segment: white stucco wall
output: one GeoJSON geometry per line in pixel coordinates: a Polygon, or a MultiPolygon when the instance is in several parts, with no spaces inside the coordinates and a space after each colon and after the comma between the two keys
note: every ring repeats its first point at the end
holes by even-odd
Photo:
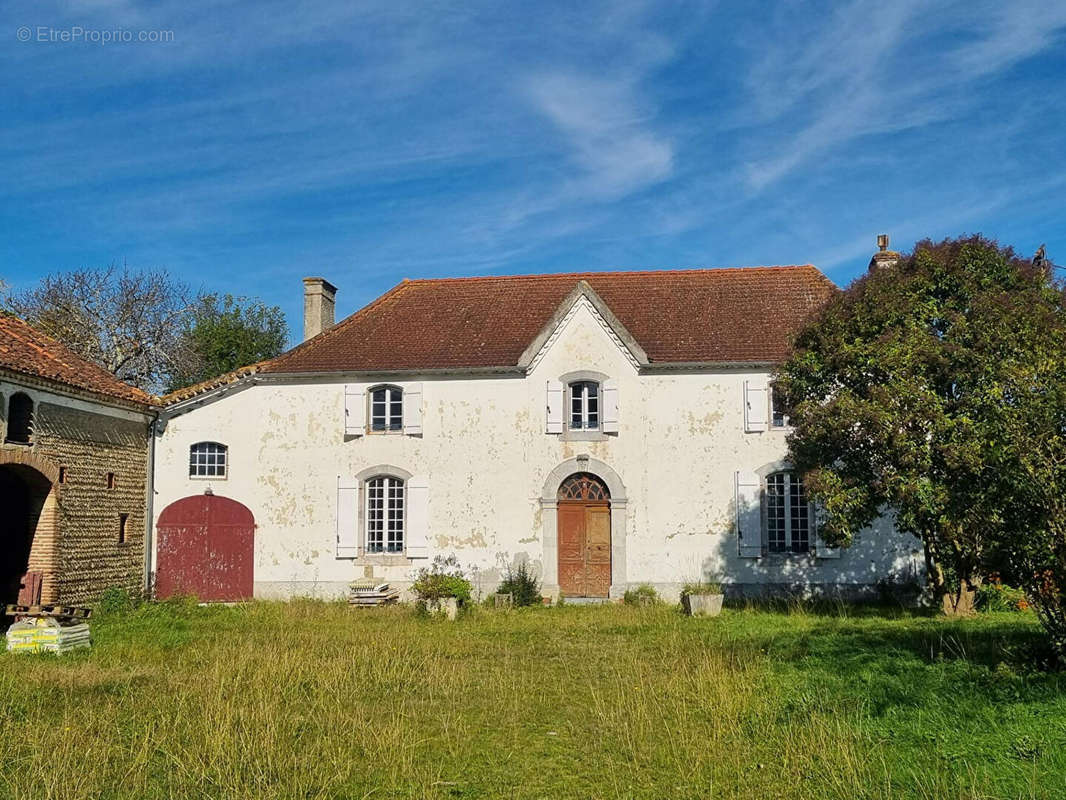
{"type": "Polygon", "coordinates": [[[423,435],[391,434],[344,436],[344,384],[377,382],[345,376],[246,386],[169,419],[156,445],[155,517],[171,502],[208,489],[246,504],[256,518],[255,589],[257,596],[344,595],[353,579],[371,576],[404,584],[429,560],[374,556],[336,557],[337,481],[378,465],[392,465],[429,481],[430,554],[456,555],[484,593],[493,589],[503,567],[527,557],[543,571],[547,591],[555,590],[554,505],[541,495],[553,496],[558,484],[544,485],[561,464],[587,455],[592,473],[602,468],[624,486],[625,501],[613,516],[613,595],[639,583],[652,583],[669,597],[684,583],[713,572],[725,582],[744,585],[794,583],[864,585],[915,570],[920,560],[914,542],[893,532],[889,524],[864,532],[838,559],[787,556],[740,559],[734,527],[734,470],[757,470],[785,458],[785,432],[744,433],[743,382],[759,373],[730,370],[641,375],[587,304],[581,305],[524,377],[416,377],[389,383],[422,383],[423,435]],[[599,441],[567,441],[567,435],[545,434],[545,383],[580,369],[603,373],[619,381],[620,431],[599,441]],[[205,439],[229,446],[229,475],[224,481],[188,478],[189,446],[205,439]]]}

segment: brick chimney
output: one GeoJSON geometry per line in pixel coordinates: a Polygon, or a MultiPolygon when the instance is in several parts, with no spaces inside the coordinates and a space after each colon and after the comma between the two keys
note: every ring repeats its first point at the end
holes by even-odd
{"type": "Polygon", "coordinates": [[[334,323],[335,299],[337,288],[321,277],[308,277],[303,279],[304,289],[304,342],[332,327],[334,323]]]}
{"type": "Polygon", "coordinates": [[[889,236],[886,234],[880,234],[877,238],[877,242],[879,250],[873,256],[869,264],[868,271],[873,272],[879,269],[889,268],[895,266],[899,261],[900,257],[899,253],[888,249],[889,243],[889,236]]]}

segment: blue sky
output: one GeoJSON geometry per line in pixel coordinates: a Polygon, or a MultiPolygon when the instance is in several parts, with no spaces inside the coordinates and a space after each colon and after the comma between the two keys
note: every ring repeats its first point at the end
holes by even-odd
{"type": "Polygon", "coordinates": [[[348,314],[403,278],[643,267],[689,267],[812,262],[842,285],[864,269],[881,231],[903,250],[917,239],[981,231],[1030,255],[1042,241],[1055,261],[1066,263],[1066,2],[1014,2],[682,3],[376,2],[248,2],[11,0],[3,5],[0,56],[0,276],[17,287],[31,284],[46,272],[114,262],[167,268],[197,288],[259,297],[283,307],[295,332],[300,326],[300,277],[322,274],[339,286],[338,313],[348,314]],[[134,42],[47,41],[78,25],[85,31],[130,31],[134,42]],[[141,31],[172,31],[170,42],[136,42],[141,31]]]}

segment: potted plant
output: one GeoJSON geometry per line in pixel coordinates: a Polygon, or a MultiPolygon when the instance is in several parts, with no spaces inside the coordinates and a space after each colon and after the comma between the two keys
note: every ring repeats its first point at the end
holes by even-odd
{"type": "Polygon", "coordinates": [[[451,621],[457,618],[460,608],[469,605],[471,600],[472,584],[464,577],[455,555],[445,559],[437,555],[429,569],[421,569],[411,588],[418,599],[418,605],[433,615],[442,615],[451,621]]]}
{"type": "Polygon", "coordinates": [[[716,580],[707,580],[685,584],[681,592],[681,602],[686,614],[693,616],[716,616],[721,613],[724,596],[720,582],[716,580]]]}

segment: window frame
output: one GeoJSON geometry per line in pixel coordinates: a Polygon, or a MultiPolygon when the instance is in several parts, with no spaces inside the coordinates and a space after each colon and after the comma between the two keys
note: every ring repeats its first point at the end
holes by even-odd
{"type": "Polygon", "coordinates": [[[566,430],[583,433],[593,433],[602,432],[603,401],[602,381],[588,378],[579,378],[566,383],[566,430]],[[574,393],[576,386],[581,388],[579,417],[580,425],[574,426],[574,404],[575,398],[574,393]],[[596,425],[589,424],[591,414],[595,415],[596,425]],[[595,389],[594,396],[589,393],[590,387],[595,389]],[[594,403],[596,411],[589,411],[594,403]]]}
{"type": "Polygon", "coordinates": [[[404,388],[394,384],[378,384],[369,388],[366,393],[367,400],[366,423],[366,431],[371,434],[395,434],[404,432],[404,388]],[[379,392],[384,392],[384,410],[383,427],[375,428],[374,395],[379,392]],[[399,410],[398,418],[394,418],[393,412],[398,404],[399,410]]]}
{"type": "Polygon", "coordinates": [[[361,533],[363,540],[363,553],[372,556],[405,556],[407,543],[407,513],[408,507],[407,486],[408,480],[393,474],[381,473],[366,478],[363,482],[363,524],[361,533]],[[391,493],[398,489],[399,509],[398,519],[391,514],[393,510],[390,503],[397,497],[391,493]],[[372,525],[376,523],[381,526],[379,530],[374,531],[380,540],[377,544],[371,544],[372,525]],[[372,507],[376,498],[382,505],[379,510],[372,507]],[[380,483],[380,494],[375,492],[375,484],[380,483]],[[398,531],[393,525],[398,522],[398,531]],[[398,532],[398,547],[396,536],[398,532]]]}
{"type": "Polygon", "coordinates": [[[795,557],[808,557],[816,552],[814,511],[802,479],[791,469],[777,469],[763,477],[763,536],[767,554],[774,556],[795,557]],[[772,492],[772,486],[780,479],[781,493],[772,492]],[[800,507],[797,501],[801,496],[803,501],[804,514],[796,514],[800,507]],[[799,520],[803,520],[802,531],[797,532],[794,527],[799,520]],[[802,540],[805,535],[805,545],[803,549],[796,549],[797,542],[802,540]],[[779,507],[772,499],[780,497],[779,507]],[[780,540],[782,544],[775,544],[775,540],[780,540]]]}
{"type": "Polygon", "coordinates": [[[778,390],[775,383],[769,384],[769,428],[772,430],[787,430],[791,428],[791,416],[789,413],[783,397],[779,399],[778,390]],[[780,404],[780,414],[778,410],[780,404]]]}
{"type": "Polygon", "coordinates": [[[36,404],[29,393],[17,390],[7,397],[6,404],[4,443],[25,446],[33,446],[35,437],[35,428],[36,404]],[[18,399],[21,403],[21,399],[25,401],[27,410],[25,422],[26,438],[12,438],[12,430],[13,406],[18,399]]]}
{"type": "Polygon", "coordinates": [[[189,471],[188,476],[190,480],[227,480],[229,476],[229,469],[230,463],[228,451],[228,446],[220,442],[206,440],[190,444],[189,449],[189,471]],[[205,473],[201,474],[193,471],[201,467],[206,470],[210,465],[217,469],[219,465],[217,460],[221,454],[221,473],[209,474],[205,473]],[[211,446],[220,449],[213,452],[206,452],[202,453],[205,458],[201,465],[194,457],[201,454],[196,452],[196,448],[211,446]],[[206,456],[215,456],[216,464],[208,465],[206,456]]]}

